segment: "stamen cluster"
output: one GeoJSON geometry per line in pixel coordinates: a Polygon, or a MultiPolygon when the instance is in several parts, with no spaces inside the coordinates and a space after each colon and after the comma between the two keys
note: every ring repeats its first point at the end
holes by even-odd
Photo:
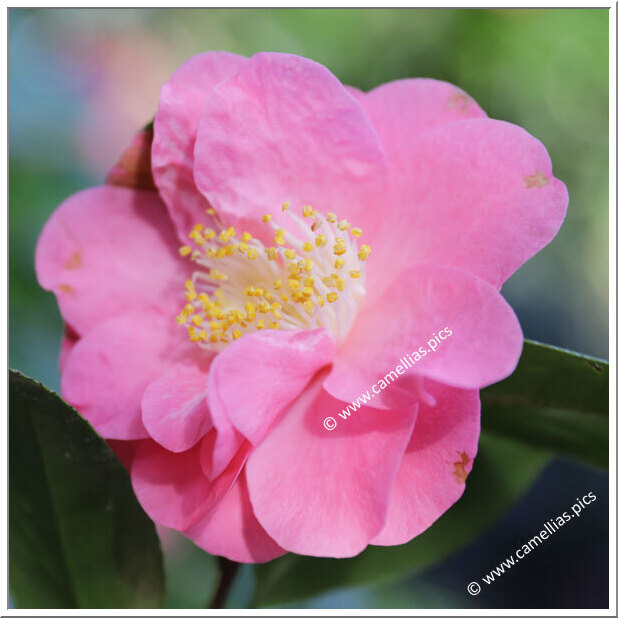
{"type": "MultiPolygon", "coordinates": [[[[247,231],[238,232],[232,227],[213,229],[197,223],[189,234],[193,244],[180,247],[180,254],[191,259],[199,266],[185,285],[186,304],[175,320],[185,326],[190,340],[210,349],[218,349],[248,333],[263,329],[302,329],[324,327],[343,337],[349,329],[364,292],[365,263],[372,250],[365,243],[357,250],[356,241],[363,231],[329,212],[325,216],[308,205],[302,208],[302,217],[292,212],[287,201],[281,208],[293,225],[293,233],[276,224],[270,214],[265,214],[261,220],[274,232],[271,245],[266,246],[247,231]]],[[[213,210],[207,212],[218,220],[213,210]]]]}

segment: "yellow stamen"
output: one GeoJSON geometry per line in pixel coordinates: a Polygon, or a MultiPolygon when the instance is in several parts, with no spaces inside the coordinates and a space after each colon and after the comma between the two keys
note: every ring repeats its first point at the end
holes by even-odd
{"type": "MultiPolygon", "coordinates": [[[[363,293],[364,270],[360,265],[372,252],[368,244],[357,248],[356,240],[363,232],[345,219],[339,221],[334,213],[321,214],[308,204],[301,208],[303,217],[312,219],[309,225],[301,224],[297,214],[287,214],[296,225],[294,234],[302,230],[303,236],[286,239],[287,231],[273,222],[270,214],[263,215],[262,222],[272,225],[274,237],[273,246],[266,247],[248,231],[237,232],[233,226],[223,228],[217,218],[213,229],[198,223],[192,227],[189,235],[193,243],[178,248],[180,256],[191,258],[197,269],[185,285],[184,292],[187,302],[174,320],[186,329],[189,339],[204,347],[212,347],[216,350],[248,333],[264,329],[289,329],[322,327],[330,329],[339,337],[347,333],[355,314],[355,308],[363,293]],[[326,303],[337,303],[343,297],[346,301],[326,310],[326,303]],[[322,234],[317,231],[320,226],[324,228],[322,234]]],[[[290,208],[290,202],[282,204],[283,214],[290,208]]]]}
{"type": "Polygon", "coordinates": [[[346,252],[346,248],[345,241],[341,238],[337,238],[333,249],[333,253],[336,255],[342,255],[346,252]]]}
{"type": "Polygon", "coordinates": [[[361,261],[365,261],[368,258],[372,251],[370,246],[365,244],[363,244],[358,252],[358,257],[361,261]]]}
{"type": "Polygon", "coordinates": [[[276,232],[275,235],[274,242],[279,245],[281,245],[285,244],[285,231],[283,228],[279,228],[276,232]]]}

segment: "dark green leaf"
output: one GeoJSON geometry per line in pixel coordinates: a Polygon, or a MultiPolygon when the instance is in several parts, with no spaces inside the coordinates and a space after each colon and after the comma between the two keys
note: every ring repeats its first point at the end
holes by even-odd
{"type": "Polygon", "coordinates": [[[489,431],[511,437],[551,453],[566,455],[607,469],[609,453],[609,367],[604,361],[526,340],[518,368],[511,377],[482,391],[482,421],[483,431],[489,431]]]}
{"type": "Polygon", "coordinates": [[[166,590],[165,609],[191,609],[207,607],[214,594],[219,578],[217,559],[194,544],[179,532],[168,530],[166,540],[165,562],[166,582],[166,590]]]}
{"type": "Polygon", "coordinates": [[[548,458],[546,454],[530,447],[502,437],[482,434],[479,449],[463,498],[427,531],[407,544],[393,547],[370,547],[357,557],[346,559],[327,559],[287,555],[270,563],[256,566],[257,580],[256,606],[266,606],[280,604],[322,592],[332,588],[383,582],[412,574],[435,564],[476,537],[484,528],[495,520],[515,501],[534,479],[548,458]]]}
{"type": "Polygon", "coordinates": [[[14,371],[9,371],[9,551],[10,587],[18,608],[152,608],[161,606],[163,598],[163,566],[158,538],[153,524],[140,507],[132,491],[127,473],[106,443],[77,412],[40,384],[14,371]]]}

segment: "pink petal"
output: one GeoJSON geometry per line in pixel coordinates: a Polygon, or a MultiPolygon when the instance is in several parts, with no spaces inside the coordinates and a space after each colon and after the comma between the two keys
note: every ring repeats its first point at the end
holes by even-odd
{"type": "Polygon", "coordinates": [[[395,407],[409,401],[408,389],[418,389],[418,379],[421,375],[459,388],[478,389],[507,377],[516,367],[523,344],[523,334],[513,310],[491,285],[466,271],[430,265],[417,265],[403,272],[374,304],[364,305],[334,364],[332,372],[325,381],[324,387],[334,396],[352,402],[361,394],[369,390],[398,366],[406,366],[401,360],[404,356],[411,366],[394,377],[388,387],[378,392],[371,402],[376,408],[395,407]],[[417,361],[412,354],[423,346],[427,353],[417,361]],[[434,345],[428,342],[436,337],[434,345]],[[448,336],[446,327],[453,333],[448,336]]]}
{"type": "Polygon", "coordinates": [[[327,69],[311,60],[288,54],[261,53],[252,57],[236,76],[218,85],[205,104],[195,148],[195,178],[198,187],[226,222],[251,227],[250,222],[258,222],[264,213],[272,213],[275,219],[281,216],[281,203],[291,200],[293,209],[308,204],[324,211],[332,211],[369,230],[380,221],[379,209],[374,208],[383,193],[384,157],[377,137],[359,103],[327,69]]]}
{"type": "Polygon", "coordinates": [[[151,437],[168,450],[178,452],[189,449],[201,439],[213,426],[206,401],[206,389],[208,372],[207,363],[198,364],[190,362],[173,364],[165,370],[161,376],[146,388],[141,402],[143,422],[151,437]]]}
{"type": "Polygon", "coordinates": [[[149,434],[142,423],[141,402],[143,394],[149,383],[157,378],[174,359],[174,354],[182,354],[188,344],[174,336],[178,327],[170,320],[153,313],[128,313],[105,322],[80,339],[73,348],[65,364],[61,382],[62,396],[85,417],[104,438],[125,440],[147,438],[149,434]]]}
{"type": "Polygon", "coordinates": [[[426,132],[437,127],[470,118],[485,117],[485,113],[471,97],[458,88],[446,82],[424,78],[398,80],[384,84],[363,95],[357,95],[370,120],[376,129],[389,159],[389,163],[399,171],[406,167],[410,143],[416,140],[426,132]]]}
{"type": "Polygon", "coordinates": [[[319,368],[331,362],[335,353],[335,339],[325,328],[308,331],[263,331],[243,337],[229,346],[215,358],[210,370],[208,398],[210,409],[218,408],[216,413],[227,416],[233,426],[255,445],[259,443],[282,411],[298,396],[319,368]]]}
{"type": "Polygon", "coordinates": [[[219,414],[215,411],[210,414],[215,429],[211,430],[202,440],[200,450],[200,465],[205,476],[211,480],[215,479],[224,471],[240,449],[249,445],[248,441],[233,427],[225,415],[219,414]]]}
{"type": "Polygon", "coordinates": [[[268,534],[282,547],[289,551],[316,556],[347,557],[358,554],[384,525],[392,485],[413,428],[416,406],[394,411],[379,411],[366,407],[345,421],[337,416],[346,403],[332,398],[322,388],[323,375],[318,375],[290,408],[280,422],[250,456],[246,466],[249,491],[255,515],[268,534]],[[339,420],[339,425],[330,432],[322,425],[326,416],[339,420]]]}
{"type": "Polygon", "coordinates": [[[159,309],[170,314],[178,309],[178,304],[182,299],[182,287],[188,273],[187,266],[178,255],[178,244],[170,221],[163,205],[154,192],[133,190],[120,187],[106,186],[82,191],[68,198],[54,213],[46,224],[39,239],[36,251],[36,273],[42,287],[56,294],[63,318],[79,335],[83,335],[108,319],[131,310],[159,309]]]}
{"type": "Polygon", "coordinates": [[[152,149],[153,176],[160,193],[167,206],[181,238],[185,237],[194,224],[208,219],[205,211],[209,206],[207,200],[198,192],[193,179],[193,152],[199,119],[205,99],[219,82],[237,73],[245,61],[244,57],[225,52],[207,52],[192,57],[179,67],[162,89],[158,108],[154,121],[155,134],[152,149]]]}
{"type": "Polygon", "coordinates": [[[144,441],[135,454],[131,470],[131,475],[134,491],[142,507],[156,523],[179,530],[183,530],[195,524],[217,505],[229,490],[236,479],[246,459],[247,450],[239,451],[226,470],[213,482],[209,481],[202,472],[199,459],[200,444],[187,451],[175,453],[166,450],[153,441],[144,441]]]}
{"type": "Polygon", "coordinates": [[[362,103],[363,98],[366,96],[366,93],[360,89],[353,86],[346,85],[345,87],[346,91],[352,95],[353,97],[357,99],[362,103]]]}
{"type": "Polygon", "coordinates": [[[249,498],[246,482],[245,474],[241,473],[231,489],[212,512],[194,526],[186,530],[185,534],[199,546],[211,554],[222,556],[237,562],[250,563],[261,563],[269,561],[286,553],[266,533],[255,517],[249,498]]]}
{"type": "MultiPolygon", "coordinates": [[[[476,118],[448,124],[423,133],[413,141],[391,139],[391,202],[403,205],[387,241],[398,251],[398,258],[392,261],[392,253],[375,243],[374,263],[380,260],[395,277],[399,269],[412,262],[432,263],[469,270],[499,288],[521,265],[548,244],[560,228],[566,213],[568,194],[563,183],[552,177],[551,161],[543,144],[515,125],[495,120],[476,118]]],[[[390,132],[396,133],[400,126],[396,125],[390,132]]]]}
{"type": "Polygon", "coordinates": [[[397,545],[407,542],[424,531],[460,498],[465,488],[465,481],[476,455],[480,428],[480,403],[478,391],[465,391],[432,383],[431,388],[437,399],[436,406],[420,405],[413,434],[402,461],[391,497],[386,524],[382,530],[370,543],[377,545],[397,545]]]}

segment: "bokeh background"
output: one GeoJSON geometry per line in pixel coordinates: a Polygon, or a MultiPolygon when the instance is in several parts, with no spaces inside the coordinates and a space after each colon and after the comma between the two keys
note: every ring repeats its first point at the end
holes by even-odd
{"type": "MultiPolygon", "coordinates": [[[[608,350],[608,159],[609,17],[607,9],[490,10],[436,9],[369,9],[37,10],[11,9],[9,21],[9,365],[58,389],[57,351],[63,326],[54,299],[37,287],[33,267],[34,246],[44,222],[61,201],[75,191],[100,182],[134,132],[153,118],[160,88],[176,66],[191,55],[218,48],[246,55],[265,50],[298,53],[325,64],[344,82],[366,90],[401,77],[432,77],[453,82],[473,96],[490,116],[521,125],[543,142],[552,156],[555,175],[566,182],[570,195],[569,215],[556,240],[520,270],[504,287],[503,293],[516,310],[527,337],[607,359],[608,350]]],[[[608,589],[607,475],[558,458],[552,461],[517,505],[474,543],[423,574],[383,586],[340,590],[296,603],[294,607],[339,608],[444,608],[607,607],[608,589]],[[599,497],[596,508],[478,596],[470,597],[464,587],[500,562],[547,520],[589,490],[599,497]]],[[[214,583],[211,558],[177,537],[164,536],[170,576],[168,605],[178,607],[202,607],[214,583]]],[[[245,567],[233,591],[231,605],[242,606],[251,595],[253,572],[245,567]]]]}

